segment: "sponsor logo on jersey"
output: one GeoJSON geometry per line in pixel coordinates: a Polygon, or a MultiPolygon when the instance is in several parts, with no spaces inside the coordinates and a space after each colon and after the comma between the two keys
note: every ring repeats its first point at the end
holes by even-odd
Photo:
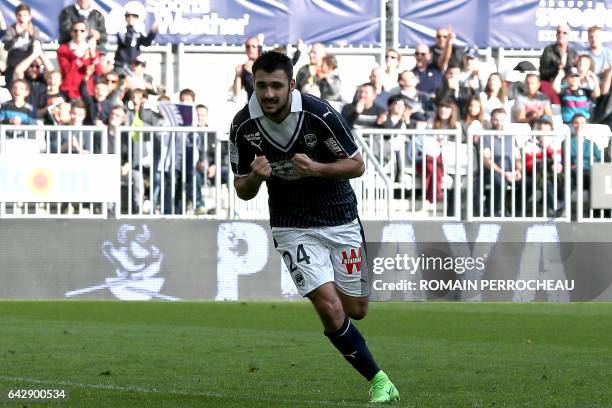
{"type": "Polygon", "coordinates": [[[317,143],[317,138],[315,134],[306,134],[305,136],[304,134],[304,139],[305,143],[308,148],[313,148],[317,143]]]}
{"type": "Polygon", "coordinates": [[[298,178],[294,173],[293,162],[290,160],[282,160],[280,161],[272,162],[270,163],[272,170],[272,174],[277,177],[287,180],[294,180],[298,178]]]}
{"type": "Polygon", "coordinates": [[[329,138],[324,140],[324,143],[329,150],[337,156],[341,158],[345,158],[348,156],[347,155],[337,141],[333,138],[329,138]]]}
{"type": "Polygon", "coordinates": [[[351,248],[350,251],[342,250],[342,263],[345,267],[348,274],[352,274],[355,267],[357,272],[361,272],[362,255],[362,251],[361,247],[358,248],[351,248]]]}
{"type": "Polygon", "coordinates": [[[262,143],[261,134],[258,130],[257,132],[249,134],[245,134],[244,137],[249,143],[261,151],[262,150],[261,145],[262,143]]]}

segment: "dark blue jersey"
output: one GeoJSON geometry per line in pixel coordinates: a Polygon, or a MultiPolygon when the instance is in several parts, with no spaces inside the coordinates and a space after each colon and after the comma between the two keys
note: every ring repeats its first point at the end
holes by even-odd
{"type": "Polygon", "coordinates": [[[272,227],[288,227],[301,228],[342,225],[352,221],[358,217],[356,198],[348,180],[314,177],[296,178],[293,172],[292,157],[297,153],[307,154],[314,162],[327,163],[351,157],[357,154],[358,150],[350,130],[343,118],[326,102],[313,96],[294,91],[292,95],[291,114],[280,124],[276,124],[264,116],[254,95],[249,102],[235,117],[231,125],[230,138],[230,158],[232,170],[237,177],[246,176],[251,172],[250,164],[256,156],[265,155],[272,166],[272,174],[266,182],[269,195],[270,222],[272,227]]]}

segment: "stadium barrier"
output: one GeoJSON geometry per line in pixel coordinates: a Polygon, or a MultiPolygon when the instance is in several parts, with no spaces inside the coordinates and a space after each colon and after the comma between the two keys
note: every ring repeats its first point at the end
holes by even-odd
{"type": "Polygon", "coordinates": [[[468,149],[467,194],[467,221],[478,221],[494,219],[502,221],[543,221],[553,218],[559,221],[571,221],[571,191],[570,134],[569,127],[562,125],[558,130],[549,132],[533,131],[528,127],[519,126],[508,126],[507,130],[468,132],[468,146],[475,146],[468,149]]]}
{"type": "Polygon", "coordinates": [[[51,126],[33,125],[23,126],[1,125],[0,133],[0,217],[9,218],[33,217],[38,218],[58,217],[65,218],[106,218],[108,214],[113,212],[119,201],[118,190],[119,154],[113,150],[117,143],[104,127],[76,126],[51,126]]]}
{"type": "Polygon", "coordinates": [[[586,124],[582,132],[577,136],[576,151],[576,168],[572,170],[572,187],[575,192],[576,204],[576,213],[578,222],[609,222],[612,217],[610,210],[610,202],[607,206],[597,209],[593,207],[593,193],[605,196],[612,194],[612,183],[607,181],[612,175],[612,146],[610,142],[612,138],[612,132],[607,125],[593,124],[586,124]],[[597,170],[603,170],[598,174],[597,170]]]}
{"type": "MultiPolygon", "coordinates": [[[[4,170],[0,179],[1,198],[0,217],[9,218],[190,218],[197,217],[222,220],[263,220],[269,217],[265,184],[255,199],[248,201],[239,200],[233,188],[233,176],[229,168],[227,134],[209,129],[190,127],[121,127],[113,136],[103,127],[1,126],[0,131],[0,160],[4,170]],[[103,175],[87,195],[53,196],[41,186],[36,187],[31,178],[20,181],[31,194],[34,184],[37,194],[11,200],[7,194],[19,183],[9,182],[11,165],[23,166],[29,163],[28,171],[40,170],[41,165],[34,166],[44,157],[48,159],[55,156],[66,162],[78,160],[92,168],[94,160],[106,160],[114,166],[103,175]],[[93,154],[76,154],[83,150],[93,154]]],[[[461,131],[360,129],[355,133],[366,167],[364,176],[350,181],[356,194],[362,219],[383,221],[428,219],[481,221],[486,220],[515,221],[572,220],[572,208],[576,208],[578,222],[610,221],[609,210],[590,209],[586,184],[588,174],[583,171],[583,157],[591,163],[610,164],[610,133],[581,136],[581,140],[595,139],[587,156],[583,155],[582,143],[577,144],[579,164],[572,165],[569,128],[563,126],[557,131],[549,133],[511,128],[503,132],[481,131],[469,134],[467,143],[461,142],[461,131]],[[503,171],[520,172],[520,179],[496,178],[491,167],[486,167],[483,154],[487,139],[493,155],[504,157],[509,146],[516,150],[518,159],[500,162],[503,171]],[[489,141],[511,138],[511,144],[489,141]],[[602,153],[596,156],[593,145],[599,145],[602,153]]]]}
{"type": "Polygon", "coordinates": [[[388,209],[388,219],[417,219],[422,218],[446,220],[461,220],[460,196],[461,186],[461,177],[465,176],[467,168],[466,157],[467,147],[461,141],[461,130],[422,130],[360,129],[355,132],[357,139],[363,150],[368,151],[367,157],[372,159],[366,161],[366,170],[363,177],[365,191],[358,190],[364,209],[366,219],[380,219],[385,216],[380,212],[388,209]],[[388,197],[390,205],[377,206],[376,202],[384,197],[388,197]],[[376,167],[368,166],[369,163],[378,163],[376,167]]]}

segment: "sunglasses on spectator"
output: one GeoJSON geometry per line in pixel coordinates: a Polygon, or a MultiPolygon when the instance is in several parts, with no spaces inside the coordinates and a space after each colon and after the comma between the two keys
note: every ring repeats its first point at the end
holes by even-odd
{"type": "Polygon", "coordinates": [[[428,54],[424,52],[415,52],[415,56],[424,56],[428,54]]]}
{"type": "Polygon", "coordinates": [[[28,67],[30,68],[34,68],[39,69],[44,68],[44,65],[34,64],[32,64],[28,67]]]}

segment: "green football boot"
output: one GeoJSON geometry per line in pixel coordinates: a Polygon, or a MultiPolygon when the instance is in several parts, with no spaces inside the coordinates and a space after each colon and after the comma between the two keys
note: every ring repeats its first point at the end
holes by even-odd
{"type": "Polygon", "coordinates": [[[376,374],[374,378],[370,381],[371,385],[369,392],[370,398],[370,402],[375,403],[383,403],[395,401],[399,401],[400,399],[399,393],[397,389],[382,370],[376,374]]]}

